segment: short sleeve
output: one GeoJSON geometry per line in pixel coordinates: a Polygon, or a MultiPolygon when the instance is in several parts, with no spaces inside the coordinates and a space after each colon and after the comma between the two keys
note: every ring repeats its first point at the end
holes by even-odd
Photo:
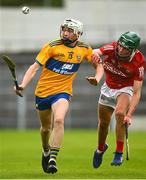
{"type": "Polygon", "coordinates": [[[44,65],[48,59],[52,56],[52,52],[50,51],[52,51],[50,46],[48,45],[50,44],[45,44],[41,50],[38,54],[36,58],[36,62],[37,60],[39,64],[44,65]]]}
{"type": "Polygon", "coordinates": [[[85,58],[86,60],[90,62],[91,60],[91,56],[93,51],[91,47],[90,46],[87,50],[87,52],[85,58]]]}
{"type": "Polygon", "coordinates": [[[103,55],[107,55],[112,51],[114,50],[116,46],[116,42],[112,42],[112,43],[104,45],[98,49],[102,52],[103,55]]]}

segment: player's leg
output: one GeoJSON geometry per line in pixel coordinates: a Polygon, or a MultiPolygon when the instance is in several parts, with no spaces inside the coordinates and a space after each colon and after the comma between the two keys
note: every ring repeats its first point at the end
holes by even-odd
{"type": "Polygon", "coordinates": [[[40,120],[41,126],[40,130],[42,143],[43,152],[42,155],[42,167],[44,171],[44,172],[48,173],[48,164],[50,156],[50,149],[49,140],[52,130],[52,126],[51,109],[47,110],[37,110],[38,115],[40,120]]]}
{"type": "Polygon", "coordinates": [[[114,109],[111,107],[100,104],[99,103],[98,110],[98,121],[99,119],[98,126],[98,148],[101,152],[102,151],[104,150],[104,146],[106,142],[107,134],[108,134],[109,126],[111,119],[111,117],[113,113],[114,109]]]}
{"type": "Polygon", "coordinates": [[[99,104],[98,109],[98,146],[94,153],[93,162],[93,166],[94,168],[98,168],[101,165],[104,152],[107,150],[108,146],[106,143],[107,133],[108,135],[109,126],[114,109],[111,107],[105,105],[99,104]]]}
{"type": "Polygon", "coordinates": [[[115,111],[116,125],[116,150],[113,161],[112,161],[111,165],[121,165],[123,161],[123,156],[122,158],[123,154],[124,144],[125,132],[125,128],[123,123],[124,117],[125,116],[129,106],[131,97],[129,94],[125,93],[121,93],[117,98],[117,103],[115,111]]]}
{"type": "Polygon", "coordinates": [[[68,110],[69,106],[69,101],[67,99],[61,98],[52,105],[52,109],[54,118],[54,122],[52,135],[54,135],[50,138],[52,139],[51,146],[50,156],[49,165],[48,169],[50,173],[55,173],[57,172],[56,159],[62,143],[64,135],[64,122],[65,116],[68,110]]]}

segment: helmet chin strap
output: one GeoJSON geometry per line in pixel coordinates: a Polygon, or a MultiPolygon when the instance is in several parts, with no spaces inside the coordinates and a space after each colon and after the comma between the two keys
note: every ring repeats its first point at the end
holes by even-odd
{"type": "Polygon", "coordinates": [[[69,45],[73,43],[79,39],[77,38],[74,40],[72,40],[63,38],[61,39],[65,45],[69,45]]]}
{"type": "Polygon", "coordinates": [[[131,61],[134,56],[136,52],[136,50],[133,50],[133,51],[130,57],[129,62],[131,61]]]}

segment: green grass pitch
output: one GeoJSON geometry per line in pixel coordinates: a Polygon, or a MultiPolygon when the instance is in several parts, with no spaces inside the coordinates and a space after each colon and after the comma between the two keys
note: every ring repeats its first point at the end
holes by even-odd
{"type": "Polygon", "coordinates": [[[28,130],[24,131],[10,130],[2,130],[1,128],[0,133],[0,179],[146,179],[146,132],[131,132],[131,130],[129,134],[130,154],[130,160],[126,161],[124,155],[124,162],[121,166],[115,167],[111,166],[110,163],[113,157],[113,153],[115,150],[115,134],[111,132],[109,133],[108,140],[109,148],[105,154],[104,157],[103,163],[99,169],[92,169],[92,159],[93,153],[96,147],[96,129],[92,130],[65,130],[65,135],[61,150],[60,150],[57,161],[59,172],[53,175],[51,174],[46,174],[42,171],[41,164],[41,144],[39,130],[28,130]]]}

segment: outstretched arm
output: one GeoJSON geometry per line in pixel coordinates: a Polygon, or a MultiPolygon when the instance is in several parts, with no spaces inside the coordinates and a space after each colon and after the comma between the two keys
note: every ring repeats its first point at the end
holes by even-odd
{"type": "Polygon", "coordinates": [[[86,77],[86,78],[89,82],[91,84],[96,86],[100,81],[104,73],[104,70],[102,65],[102,61],[100,57],[101,54],[102,56],[102,51],[101,53],[100,49],[95,49],[94,48],[93,53],[91,57],[92,57],[92,62],[94,66],[96,69],[96,73],[94,77],[90,76],[92,77],[86,77]]]}
{"type": "Polygon", "coordinates": [[[91,54],[92,62],[93,64],[97,64],[102,63],[102,59],[99,57],[103,55],[101,51],[99,50],[101,49],[94,49],[92,55],[91,54]]]}
{"type": "Polygon", "coordinates": [[[38,70],[40,66],[40,65],[35,62],[35,63],[30,66],[26,72],[20,85],[19,84],[20,90],[16,90],[16,88],[14,88],[14,89],[16,93],[17,94],[18,94],[22,91],[23,91],[33,78],[38,70]]]}
{"type": "Polygon", "coordinates": [[[128,112],[127,113],[127,114],[124,119],[124,123],[126,123],[130,125],[131,124],[132,116],[134,112],[135,111],[138,104],[140,100],[141,93],[142,83],[144,82],[140,81],[134,81],[134,87],[133,85],[134,93],[131,100],[128,112]]]}

